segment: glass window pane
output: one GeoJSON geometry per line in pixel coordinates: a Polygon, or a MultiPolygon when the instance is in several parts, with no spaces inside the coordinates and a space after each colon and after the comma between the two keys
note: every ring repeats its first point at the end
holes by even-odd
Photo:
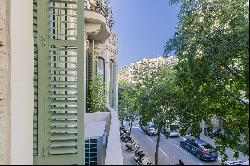
{"type": "Polygon", "coordinates": [[[90,139],[90,143],[97,143],[97,139],[90,139]]]}
{"type": "Polygon", "coordinates": [[[101,76],[103,78],[103,82],[105,80],[104,76],[105,78],[105,64],[104,59],[100,58],[98,58],[97,63],[97,74],[101,76]]]}

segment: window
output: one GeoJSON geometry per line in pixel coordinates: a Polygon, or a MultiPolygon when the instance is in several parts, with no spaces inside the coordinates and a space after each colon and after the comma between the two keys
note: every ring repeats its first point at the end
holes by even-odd
{"type": "Polygon", "coordinates": [[[97,160],[98,154],[97,143],[98,143],[97,139],[91,139],[89,140],[85,140],[85,165],[97,165],[97,160]]]}
{"type": "Polygon", "coordinates": [[[210,145],[208,144],[204,144],[200,146],[204,149],[212,149],[214,148],[210,145]]]}
{"type": "Polygon", "coordinates": [[[103,58],[99,57],[98,56],[97,64],[96,68],[97,66],[96,74],[101,76],[103,79],[104,82],[105,80],[105,62],[103,58]]]}

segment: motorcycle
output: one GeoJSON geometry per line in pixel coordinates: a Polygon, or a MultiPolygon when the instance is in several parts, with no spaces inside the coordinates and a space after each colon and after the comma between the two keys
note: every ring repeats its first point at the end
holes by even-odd
{"type": "Polygon", "coordinates": [[[128,130],[124,128],[120,128],[120,135],[124,134],[128,134],[130,132],[128,130]]]}
{"type": "Polygon", "coordinates": [[[138,161],[137,160],[136,165],[154,165],[148,160],[147,162],[143,157],[143,160],[142,161],[138,161]]]}
{"type": "Polygon", "coordinates": [[[129,151],[135,151],[139,148],[139,144],[138,146],[134,140],[131,141],[127,142],[125,145],[126,150],[129,151]]]}
{"type": "Polygon", "coordinates": [[[153,165],[150,161],[145,155],[144,157],[143,157],[140,159],[136,161],[136,165],[153,165]]]}
{"type": "Polygon", "coordinates": [[[130,136],[131,135],[125,134],[124,134],[120,136],[121,141],[126,142],[126,143],[133,140],[130,136]]]}
{"type": "Polygon", "coordinates": [[[141,162],[143,157],[145,156],[145,153],[141,150],[137,149],[135,150],[135,154],[134,158],[137,163],[138,161],[141,162]]]}

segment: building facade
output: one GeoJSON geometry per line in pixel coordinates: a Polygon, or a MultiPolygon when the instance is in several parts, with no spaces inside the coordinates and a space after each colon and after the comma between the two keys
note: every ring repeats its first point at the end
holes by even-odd
{"type": "Polygon", "coordinates": [[[0,164],[86,164],[85,155],[86,150],[85,145],[89,140],[85,137],[86,131],[93,124],[101,124],[105,134],[105,146],[99,146],[98,155],[103,159],[98,159],[98,164],[122,164],[122,155],[119,137],[119,123],[117,113],[117,97],[118,93],[117,80],[117,66],[118,42],[116,33],[112,32],[113,18],[109,2],[105,0],[69,0],[65,1],[51,0],[2,0],[0,7],[0,64],[0,128],[1,132],[0,139],[0,164]],[[89,89],[88,84],[92,77],[98,74],[102,75],[107,94],[105,97],[106,105],[103,112],[91,113],[86,112],[88,106],[86,102],[89,89]],[[113,145],[116,149],[116,154],[112,155],[113,145]]]}

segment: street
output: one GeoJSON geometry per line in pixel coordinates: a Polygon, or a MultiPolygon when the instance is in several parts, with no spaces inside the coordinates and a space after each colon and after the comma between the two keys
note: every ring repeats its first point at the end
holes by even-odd
{"type": "MultiPolygon", "coordinates": [[[[161,133],[161,138],[159,152],[159,165],[173,165],[177,164],[179,159],[183,161],[185,165],[219,165],[221,164],[220,160],[220,156],[217,161],[205,162],[201,161],[189,152],[184,149],[180,147],[180,141],[183,137],[178,137],[166,139],[166,137],[162,134],[161,133]]],[[[145,132],[141,129],[138,123],[139,122],[134,122],[132,129],[132,138],[139,144],[141,148],[149,159],[154,164],[155,149],[156,145],[157,136],[147,136],[145,132]]],[[[133,158],[134,154],[123,150],[125,155],[124,156],[124,164],[128,164],[132,165],[136,163],[134,162],[133,158]]],[[[125,146],[125,143],[122,143],[122,146],[125,146]]],[[[128,127],[128,125],[126,122],[126,127],[128,127]]]]}

